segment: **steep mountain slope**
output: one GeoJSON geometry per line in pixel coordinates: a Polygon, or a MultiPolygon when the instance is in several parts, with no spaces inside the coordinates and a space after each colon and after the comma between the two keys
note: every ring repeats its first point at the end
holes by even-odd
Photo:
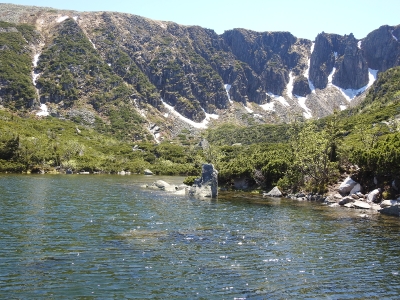
{"type": "MultiPolygon", "coordinates": [[[[194,26],[184,26],[171,22],[156,21],[129,14],[105,12],[85,12],[63,11],[45,8],[0,4],[0,20],[15,23],[0,23],[0,60],[6,61],[11,53],[18,56],[23,65],[12,68],[22,75],[18,79],[1,77],[0,104],[10,107],[36,109],[47,107],[53,116],[68,118],[82,118],[93,124],[96,118],[87,118],[87,114],[94,116],[105,125],[129,123],[129,139],[147,139],[156,132],[155,138],[178,134],[182,128],[195,129],[218,117],[215,122],[233,121],[239,124],[254,124],[286,122],[298,116],[305,118],[319,118],[330,114],[335,110],[343,109],[365,96],[364,91],[373,83],[378,73],[400,64],[400,26],[382,26],[360,41],[351,34],[343,36],[324,33],[319,34],[314,42],[295,37],[288,32],[258,32],[242,29],[233,29],[219,35],[212,30],[194,26]],[[11,35],[18,35],[18,48],[10,48],[9,42],[17,37],[11,35]],[[17,90],[16,85],[25,88],[17,90]]],[[[120,124],[119,134],[123,135],[127,128],[120,124]]]]}

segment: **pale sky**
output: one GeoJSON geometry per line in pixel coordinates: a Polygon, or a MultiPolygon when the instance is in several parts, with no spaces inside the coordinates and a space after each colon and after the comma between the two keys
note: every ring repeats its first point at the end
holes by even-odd
{"type": "Polygon", "coordinates": [[[52,0],[10,0],[5,3],[51,7],[55,8],[82,11],[113,11],[129,13],[157,20],[171,21],[184,25],[197,25],[215,30],[219,35],[226,30],[237,28],[244,28],[256,31],[288,31],[297,37],[313,40],[321,31],[343,35],[353,33],[357,39],[364,38],[367,34],[383,25],[400,25],[400,0],[338,0],[334,1],[314,0],[246,0],[239,1],[215,0],[131,0],[127,1],[79,0],[56,1],[52,0]]]}

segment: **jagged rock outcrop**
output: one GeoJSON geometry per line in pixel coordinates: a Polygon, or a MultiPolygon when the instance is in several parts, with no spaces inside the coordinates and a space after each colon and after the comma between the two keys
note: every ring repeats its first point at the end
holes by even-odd
{"type": "Polygon", "coordinates": [[[305,50],[311,45],[310,41],[302,39],[298,39],[288,32],[265,32],[261,33],[243,29],[233,29],[225,32],[222,36],[232,52],[238,60],[245,63],[252,69],[259,81],[259,87],[253,90],[253,94],[247,95],[249,99],[257,99],[254,102],[260,103],[260,97],[265,100],[265,95],[259,96],[268,92],[278,95],[281,95],[289,81],[289,70],[292,70],[297,76],[305,70],[305,50]]]}
{"type": "Polygon", "coordinates": [[[375,30],[370,33],[362,40],[361,47],[365,54],[365,57],[368,63],[368,66],[372,69],[378,70],[381,72],[385,71],[390,68],[400,65],[400,25],[394,27],[385,25],[380,27],[379,29],[375,30]]]}
{"type": "Polygon", "coordinates": [[[310,79],[316,88],[323,89],[327,87],[328,83],[328,78],[332,71],[334,71],[332,83],[344,89],[358,89],[364,86],[368,83],[368,66],[366,60],[363,55],[363,51],[358,46],[358,41],[352,34],[343,36],[332,34],[320,33],[315,40],[314,50],[311,56],[310,73],[310,79]]]}
{"type": "Polygon", "coordinates": [[[303,97],[305,97],[311,93],[311,90],[309,85],[308,80],[305,76],[301,75],[295,79],[293,86],[293,89],[292,94],[295,95],[303,97]]]}
{"type": "Polygon", "coordinates": [[[344,53],[342,56],[338,57],[335,65],[336,71],[333,75],[333,79],[332,83],[344,89],[359,89],[364,86],[368,84],[368,66],[366,61],[363,55],[363,51],[358,47],[358,42],[352,34],[346,39],[346,43],[344,53]]]}

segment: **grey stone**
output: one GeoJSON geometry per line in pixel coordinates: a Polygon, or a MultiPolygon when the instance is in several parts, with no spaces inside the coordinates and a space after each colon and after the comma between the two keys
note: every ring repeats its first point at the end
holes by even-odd
{"type": "Polygon", "coordinates": [[[144,175],[153,175],[153,172],[151,170],[147,169],[144,170],[144,175]]]}
{"type": "Polygon", "coordinates": [[[281,191],[280,191],[278,187],[274,187],[272,190],[267,193],[264,193],[263,196],[272,197],[282,197],[283,195],[281,191]]]}
{"type": "Polygon", "coordinates": [[[202,164],[202,174],[201,178],[197,179],[192,187],[190,187],[187,191],[189,195],[198,197],[203,198],[216,198],[218,194],[218,172],[212,164],[202,164]]]}
{"type": "Polygon", "coordinates": [[[153,183],[153,184],[146,186],[148,188],[157,189],[166,191],[171,192],[173,192],[177,190],[177,187],[174,185],[172,185],[162,180],[158,180],[153,183]]]}
{"type": "Polygon", "coordinates": [[[367,201],[370,202],[374,202],[378,201],[381,190],[379,188],[377,189],[376,189],[369,193],[367,197],[367,201]]]}
{"type": "Polygon", "coordinates": [[[353,204],[355,208],[364,209],[370,209],[371,207],[371,205],[365,202],[361,201],[355,201],[353,204]]]}
{"type": "Polygon", "coordinates": [[[348,177],[340,184],[338,192],[343,196],[348,195],[357,184],[354,180],[349,177],[348,177]]]}
{"type": "Polygon", "coordinates": [[[381,208],[393,206],[398,205],[399,202],[396,200],[385,200],[381,202],[380,205],[381,208]]]}
{"type": "Polygon", "coordinates": [[[361,191],[361,186],[358,182],[352,189],[349,194],[351,194],[349,195],[355,194],[361,191]]]}
{"type": "Polygon", "coordinates": [[[344,205],[355,201],[354,200],[352,197],[348,196],[346,197],[345,197],[341,200],[339,201],[339,205],[344,205]]]}
{"type": "Polygon", "coordinates": [[[382,214],[394,216],[400,217],[400,207],[399,205],[396,205],[392,206],[383,208],[380,210],[378,211],[382,214]]]}

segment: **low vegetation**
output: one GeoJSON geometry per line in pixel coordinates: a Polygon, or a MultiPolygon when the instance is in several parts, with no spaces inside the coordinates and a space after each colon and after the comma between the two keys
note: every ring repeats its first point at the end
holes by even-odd
{"type": "MultiPolygon", "coordinates": [[[[66,20],[57,28],[59,32],[42,54],[36,71],[42,74],[37,82],[42,96],[50,102],[63,103],[65,108],[76,107],[76,103],[84,97],[97,113],[95,123],[88,123],[76,114],[67,121],[51,117],[40,119],[23,110],[30,105],[37,95],[32,83],[31,72],[32,54],[25,44],[37,38],[33,27],[1,22],[0,47],[2,53],[0,63],[1,98],[4,109],[0,111],[0,172],[25,172],[66,170],[115,173],[122,170],[140,174],[147,167],[157,174],[198,176],[202,162],[212,162],[219,171],[220,182],[228,186],[234,186],[236,179],[248,181],[249,186],[267,188],[277,185],[287,191],[305,190],[319,192],[325,192],[330,184],[353,165],[358,165],[360,177],[366,182],[374,177],[380,178],[384,189],[390,192],[389,180],[400,176],[400,138],[398,116],[400,112],[400,66],[382,73],[362,103],[358,106],[319,120],[276,125],[258,125],[243,127],[232,124],[223,124],[219,127],[204,131],[201,137],[193,137],[182,131],[175,140],[165,141],[159,144],[153,143],[151,133],[144,129],[146,121],[135,109],[136,101],[143,99],[157,107],[160,95],[156,87],[151,83],[129,55],[119,47],[110,47],[105,58],[100,57],[91,43],[73,20],[66,20]],[[208,142],[199,144],[200,138],[208,142]]],[[[161,66],[176,77],[166,77],[164,98],[174,102],[177,110],[194,119],[202,119],[204,113],[200,102],[194,100],[192,92],[181,95],[174,90],[184,76],[181,65],[165,56],[163,51],[172,51],[165,47],[156,53],[150,65],[153,76],[161,76],[161,66]]],[[[212,86],[222,86],[222,80],[213,69],[207,68],[204,57],[190,51],[191,68],[200,69],[197,94],[213,90],[212,86]]],[[[201,98],[210,99],[207,110],[212,111],[218,105],[212,101],[219,96],[208,94],[201,98]]],[[[113,45],[113,35],[104,37],[102,46],[113,45]]],[[[192,182],[194,177],[188,177],[187,182],[192,182]]]]}

